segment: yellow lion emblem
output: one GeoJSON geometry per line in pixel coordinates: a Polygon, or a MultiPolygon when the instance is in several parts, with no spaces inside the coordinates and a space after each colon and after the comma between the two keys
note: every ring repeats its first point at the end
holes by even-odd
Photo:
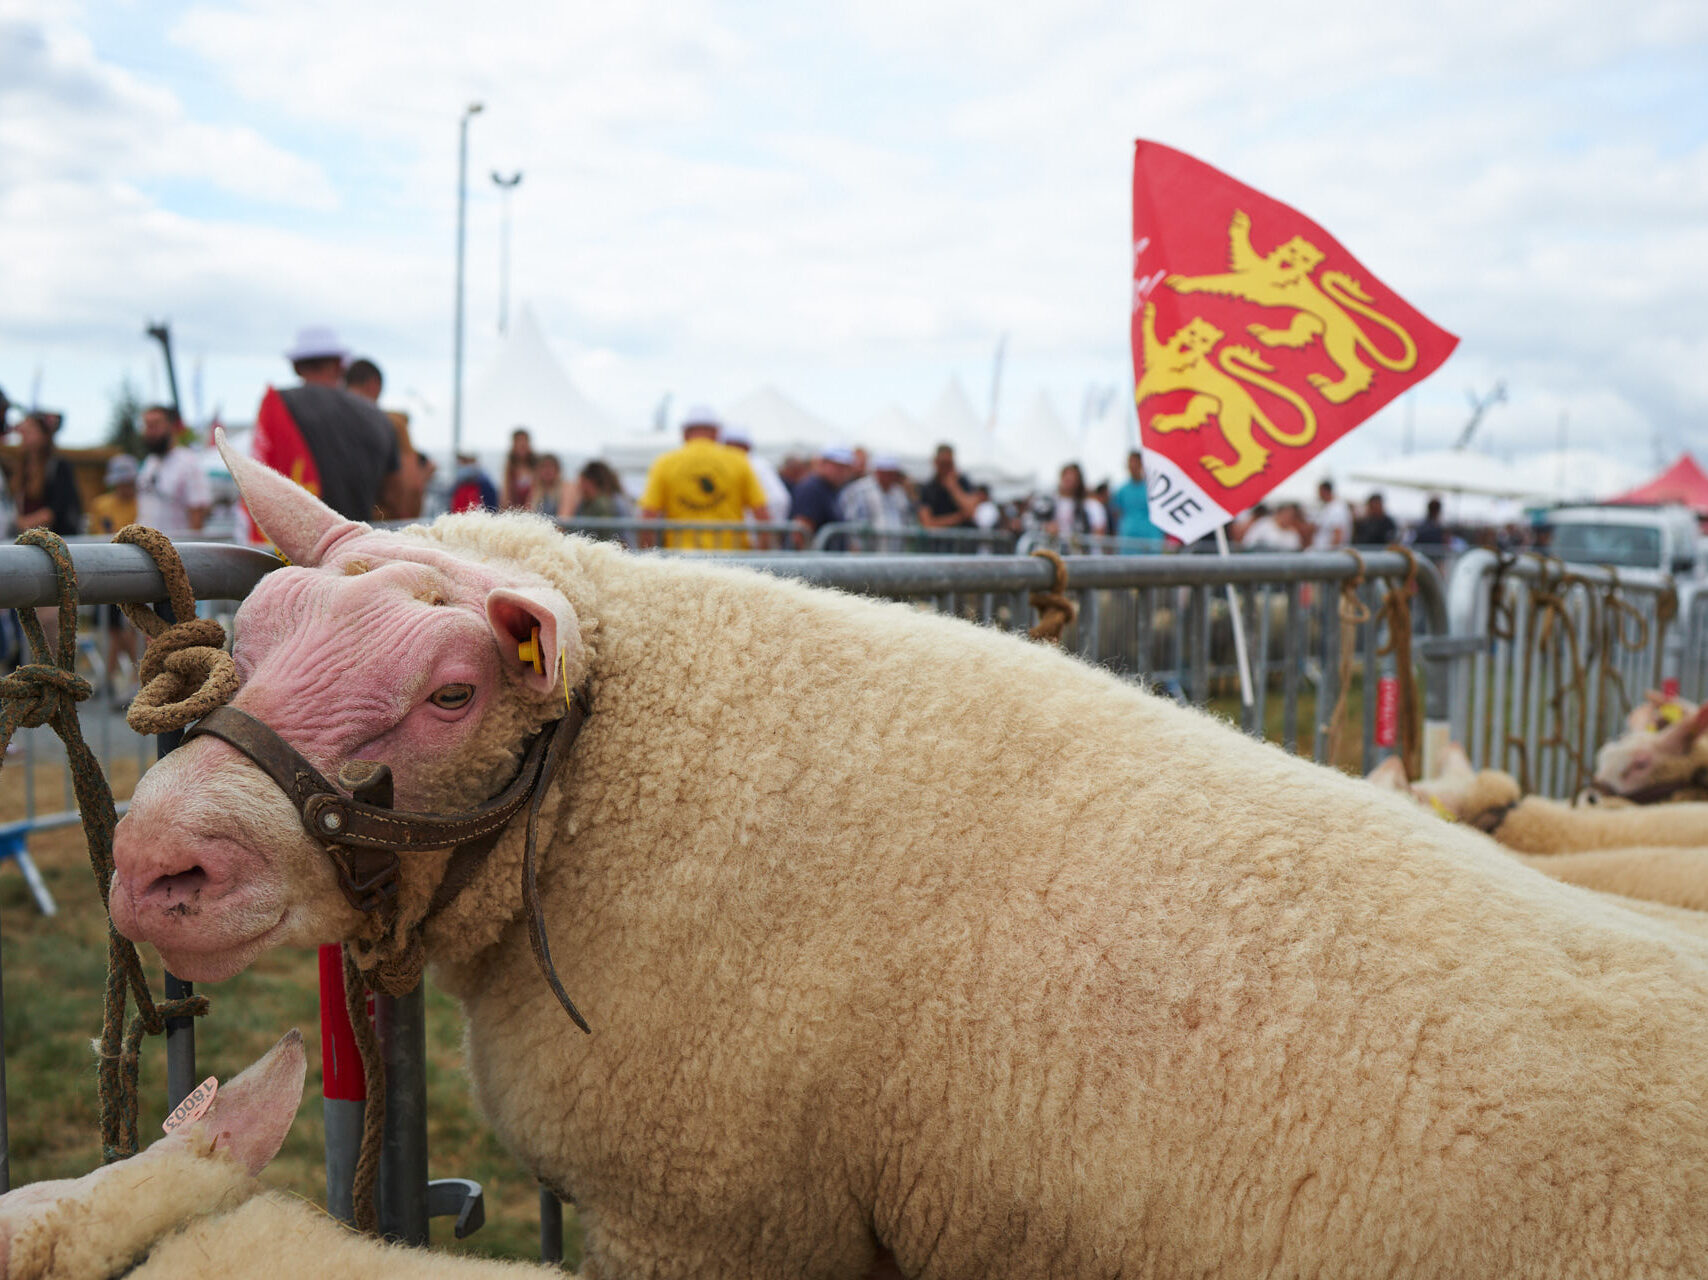
{"type": "Polygon", "coordinates": [[[1298,235],[1264,255],[1257,254],[1250,241],[1251,219],[1242,211],[1235,211],[1229,226],[1230,273],[1191,277],[1170,274],[1163,282],[1178,293],[1206,292],[1239,298],[1262,306],[1293,309],[1298,312],[1285,330],[1252,323],[1247,330],[1266,346],[1303,347],[1320,336],[1325,351],[1341,375],[1338,380],[1316,372],[1308,378],[1327,402],[1341,404],[1369,388],[1375,374],[1360,356],[1360,350],[1377,366],[1393,372],[1407,372],[1417,364],[1417,345],[1403,326],[1369,306],[1372,300],[1358,281],[1342,272],[1323,272],[1320,286],[1310,278],[1325,256],[1320,249],[1298,235]],[[1402,350],[1397,359],[1380,352],[1349,311],[1357,312],[1399,339],[1402,350]]]}
{"type": "Polygon", "coordinates": [[[1260,426],[1273,441],[1293,448],[1313,441],[1317,428],[1315,414],[1301,396],[1290,389],[1261,375],[1274,370],[1256,351],[1240,346],[1225,347],[1213,361],[1208,355],[1224,335],[1219,328],[1200,317],[1193,318],[1164,343],[1157,338],[1155,327],[1156,304],[1146,303],[1142,323],[1144,372],[1134,392],[1137,404],[1153,396],[1184,390],[1193,393],[1182,412],[1157,415],[1149,425],[1160,433],[1200,428],[1214,415],[1221,433],[1237,455],[1232,463],[1206,453],[1199,461],[1221,485],[1232,488],[1264,469],[1271,452],[1256,442],[1252,425],[1260,426]],[[1290,434],[1278,429],[1243,384],[1256,385],[1290,403],[1302,419],[1299,431],[1290,434]]]}

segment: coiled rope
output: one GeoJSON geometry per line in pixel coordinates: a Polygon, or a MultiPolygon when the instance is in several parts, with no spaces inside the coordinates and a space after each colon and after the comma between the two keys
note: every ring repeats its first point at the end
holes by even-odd
{"type": "MultiPolygon", "coordinates": [[[[110,787],[81,732],[75,706],[93,693],[89,682],[75,673],[78,583],[66,544],[58,535],[37,528],[21,535],[16,542],[40,548],[53,562],[57,584],[58,634],[53,654],[33,609],[17,611],[36,660],[0,680],[0,753],[17,729],[49,725],[64,744],[86,836],[91,865],[103,905],[107,902],[113,874],[112,841],[117,818],[110,787]]],[[[134,945],[118,933],[108,918],[108,966],[99,1049],[98,1090],[103,1161],[110,1162],[137,1153],[137,1084],[142,1037],[164,1033],[168,1019],[204,1016],[210,1007],[205,996],[154,1000],[134,945]],[[137,1012],[126,1025],[126,1005],[134,997],[137,1012]]]]}
{"type": "Polygon", "coordinates": [[[1028,632],[1029,638],[1059,645],[1062,632],[1076,617],[1077,608],[1072,599],[1067,596],[1068,572],[1065,562],[1058,552],[1046,547],[1031,551],[1032,556],[1048,560],[1054,566],[1054,576],[1051,588],[1032,592],[1029,597],[1029,603],[1039,614],[1038,620],[1028,632]]]}

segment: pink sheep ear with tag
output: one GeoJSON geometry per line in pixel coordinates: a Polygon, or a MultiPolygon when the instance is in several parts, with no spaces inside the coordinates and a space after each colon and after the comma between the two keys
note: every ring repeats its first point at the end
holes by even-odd
{"type": "Polygon", "coordinates": [[[369,525],[344,518],[302,487],[257,460],[243,455],[230,445],[222,428],[216,428],[214,441],[255,524],[292,564],[310,567],[318,565],[339,541],[356,534],[371,532],[369,525]]]}
{"type": "Polygon", "coordinates": [[[485,606],[489,623],[499,648],[502,668],[516,672],[526,688],[537,694],[550,694],[560,681],[560,660],[573,666],[580,649],[580,638],[575,615],[567,600],[555,590],[536,588],[498,588],[489,593],[485,606]]]}
{"type": "Polygon", "coordinates": [[[1680,720],[1662,731],[1656,746],[1658,752],[1681,755],[1688,755],[1692,750],[1696,739],[1708,730],[1708,699],[1684,716],[1680,720]]]}
{"type": "Polygon", "coordinates": [[[213,1150],[227,1151],[254,1175],[258,1175],[279,1150],[288,1133],[302,1099],[306,1070],[306,1059],[301,1033],[292,1029],[264,1057],[218,1089],[199,1121],[214,1138],[213,1150]]]}

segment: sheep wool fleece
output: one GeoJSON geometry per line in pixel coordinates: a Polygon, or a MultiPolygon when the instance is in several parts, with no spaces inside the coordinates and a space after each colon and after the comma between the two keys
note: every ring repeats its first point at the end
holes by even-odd
{"type": "Polygon", "coordinates": [[[588,1276],[859,1277],[882,1245],[913,1278],[1404,1274],[1412,1277],[1702,1275],[1708,1252],[1708,947],[1699,939],[1518,864],[1482,837],[1043,647],[910,608],[820,591],[739,569],[627,554],[520,518],[458,517],[411,536],[552,581],[576,611],[595,710],[545,805],[541,889],[559,973],[594,1028],[586,1038],[565,1019],[534,967],[521,917],[515,832],[427,943],[440,980],[465,1002],[474,1090],[505,1143],[584,1215],[588,1276]]]}

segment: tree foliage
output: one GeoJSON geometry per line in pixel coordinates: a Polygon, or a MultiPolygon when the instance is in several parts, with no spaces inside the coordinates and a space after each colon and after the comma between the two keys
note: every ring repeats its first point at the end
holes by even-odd
{"type": "Polygon", "coordinates": [[[116,387],[109,390],[110,412],[106,443],[138,457],[142,455],[141,418],[144,404],[139,390],[127,373],[116,387]]]}

